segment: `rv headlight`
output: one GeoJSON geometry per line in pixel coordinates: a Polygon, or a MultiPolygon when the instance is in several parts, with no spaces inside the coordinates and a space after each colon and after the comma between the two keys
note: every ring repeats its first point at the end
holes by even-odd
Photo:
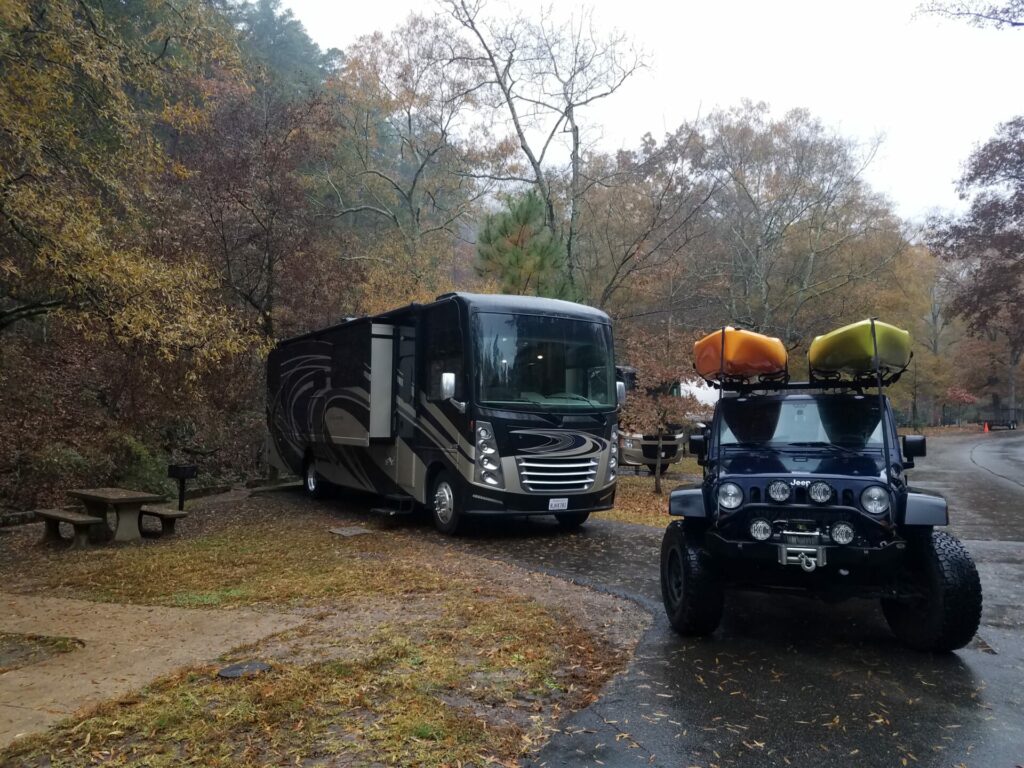
{"type": "Polygon", "coordinates": [[[496,486],[499,484],[498,480],[496,476],[493,472],[485,472],[482,474],[482,478],[485,483],[492,486],[496,486]]]}
{"type": "Polygon", "coordinates": [[[496,448],[489,444],[482,441],[480,441],[477,446],[478,450],[483,454],[488,455],[496,453],[496,448]]]}
{"type": "Polygon", "coordinates": [[[743,498],[743,494],[741,489],[737,484],[730,482],[726,482],[719,487],[718,494],[718,499],[720,506],[726,509],[733,510],[737,508],[741,505],[743,498]]]}
{"type": "Polygon", "coordinates": [[[478,438],[482,441],[489,441],[493,436],[491,432],[487,427],[482,426],[477,428],[477,434],[478,438]]]}
{"type": "Polygon", "coordinates": [[[831,500],[833,491],[831,486],[827,483],[822,481],[818,481],[811,484],[808,491],[809,496],[811,500],[817,503],[825,503],[831,500]]]}
{"type": "Polygon", "coordinates": [[[623,444],[624,448],[629,449],[633,449],[634,447],[634,441],[631,439],[626,438],[628,439],[624,439],[623,444]]]}
{"type": "Polygon", "coordinates": [[[497,470],[499,466],[496,460],[490,455],[486,455],[481,458],[480,465],[486,470],[497,470]]]}
{"type": "Polygon", "coordinates": [[[791,494],[791,489],[788,483],[780,480],[776,480],[769,484],[768,489],[768,494],[771,499],[778,503],[782,503],[788,500],[791,494]]]}
{"type": "Polygon", "coordinates": [[[615,456],[610,456],[608,465],[611,470],[615,469],[617,465],[617,460],[615,456]]]}
{"type": "Polygon", "coordinates": [[[861,495],[861,503],[864,509],[871,514],[876,515],[880,515],[886,512],[889,508],[889,495],[885,488],[875,485],[865,488],[861,495]]]}

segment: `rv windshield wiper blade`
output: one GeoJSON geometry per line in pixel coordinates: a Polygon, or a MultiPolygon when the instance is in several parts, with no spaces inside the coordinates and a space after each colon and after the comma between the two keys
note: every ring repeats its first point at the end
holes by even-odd
{"type": "Polygon", "coordinates": [[[590,398],[574,393],[562,393],[558,395],[549,396],[545,399],[574,399],[582,401],[594,406],[600,405],[598,402],[590,398]]]}

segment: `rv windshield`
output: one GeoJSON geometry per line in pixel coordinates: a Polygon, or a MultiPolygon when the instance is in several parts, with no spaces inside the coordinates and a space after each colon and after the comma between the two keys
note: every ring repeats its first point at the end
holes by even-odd
{"type": "Polygon", "coordinates": [[[550,316],[486,313],[475,315],[474,332],[478,402],[483,405],[523,409],[539,406],[566,409],[608,408],[616,405],[614,368],[610,327],[602,324],[550,316]]]}

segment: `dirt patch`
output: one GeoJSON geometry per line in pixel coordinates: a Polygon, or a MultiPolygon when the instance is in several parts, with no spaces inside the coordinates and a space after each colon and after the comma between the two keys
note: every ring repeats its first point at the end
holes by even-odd
{"type": "Polygon", "coordinates": [[[0,632],[0,674],[39,662],[60,653],[67,653],[81,647],[81,641],[68,637],[54,637],[0,632]]]}

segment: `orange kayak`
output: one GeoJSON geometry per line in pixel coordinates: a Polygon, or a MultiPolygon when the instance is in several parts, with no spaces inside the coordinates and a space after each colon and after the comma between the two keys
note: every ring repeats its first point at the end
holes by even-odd
{"type": "Polygon", "coordinates": [[[745,330],[728,327],[708,335],[694,343],[694,360],[697,373],[706,379],[735,378],[749,378],[783,373],[787,370],[788,354],[780,339],[745,330]],[[724,362],[723,357],[723,333],[724,337],[724,362]]]}

